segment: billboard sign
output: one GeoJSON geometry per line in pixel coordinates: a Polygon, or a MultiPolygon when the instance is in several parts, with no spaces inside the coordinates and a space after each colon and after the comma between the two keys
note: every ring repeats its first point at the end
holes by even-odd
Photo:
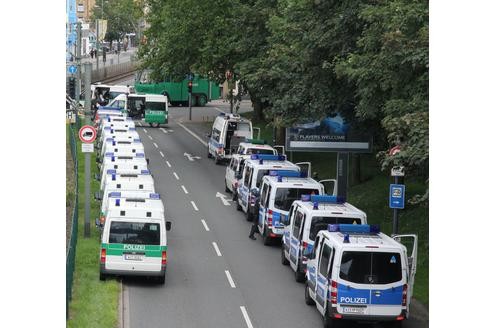
{"type": "Polygon", "coordinates": [[[307,151],[330,152],[354,152],[369,153],[372,149],[372,138],[352,129],[339,114],[334,117],[328,117],[321,120],[317,120],[310,122],[300,123],[286,129],[286,151],[307,151]]]}

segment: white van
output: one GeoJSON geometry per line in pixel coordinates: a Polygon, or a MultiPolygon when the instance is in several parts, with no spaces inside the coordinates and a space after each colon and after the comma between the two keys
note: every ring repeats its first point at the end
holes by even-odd
{"type": "Polygon", "coordinates": [[[261,193],[259,199],[259,205],[258,226],[265,245],[267,245],[273,240],[279,240],[283,236],[284,230],[284,226],[281,221],[282,215],[287,216],[294,201],[300,199],[302,194],[316,195],[320,195],[324,194],[324,188],[322,184],[311,178],[307,177],[304,172],[284,171],[270,171],[269,175],[265,175],[262,180],[261,187],[261,193]]]}
{"type": "Polygon", "coordinates": [[[111,152],[107,152],[104,157],[100,159],[99,167],[100,169],[100,173],[103,173],[107,171],[105,170],[111,169],[113,164],[117,161],[123,160],[126,161],[132,161],[136,159],[140,159],[137,161],[141,161],[144,160],[147,164],[149,163],[148,159],[145,159],[145,154],[143,153],[121,152],[118,154],[111,152]]]}
{"type": "Polygon", "coordinates": [[[119,127],[115,129],[111,127],[106,127],[102,129],[101,128],[100,142],[110,137],[115,138],[119,136],[125,137],[126,136],[131,140],[140,138],[138,132],[137,134],[136,128],[128,127],[127,128],[123,127],[119,127]]]}
{"type": "Polygon", "coordinates": [[[94,194],[97,200],[101,200],[101,208],[103,209],[107,208],[108,204],[108,200],[113,193],[117,192],[132,191],[134,192],[141,191],[149,193],[155,193],[154,182],[149,180],[147,181],[142,181],[135,179],[129,181],[108,181],[104,190],[103,193],[100,191],[94,194]]]}
{"type": "Polygon", "coordinates": [[[151,176],[150,171],[146,169],[142,170],[136,170],[132,169],[128,170],[120,169],[108,169],[102,177],[100,183],[100,190],[103,192],[109,180],[110,181],[121,181],[122,178],[126,178],[130,179],[133,178],[138,179],[142,177],[140,176],[147,175],[151,176]]]}
{"type": "Polygon", "coordinates": [[[144,147],[143,143],[139,140],[139,141],[134,140],[130,141],[126,140],[116,140],[111,138],[107,138],[107,139],[103,144],[102,142],[101,148],[99,153],[99,157],[103,157],[104,154],[112,152],[117,155],[121,153],[144,153],[144,147]]]}
{"type": "Polygon", "coordinates": [[[243,211],[246,215],[248,221],[252,221],[252,219],[258,216],[258,210],[256,205],[258,201],[260,187],[263,176],[267,175],[271,171],[276,171],[280,170],[289,171],[295,171],[298,175],[301,170],[299,165],[286,160],[286,155],[251,155],[251,157],[245,161],[244,168],[241,175],[238,175],[239,180],[237,190],[237,209],[243,211]]]}
{"type": "Polygon", "coordinates": [[[320,230],[315,239],[315,246],[309,257],[307,265],[305,295],[306,304],[312,305],[316,304],[317,309],[323,317],[325,327],[333,327],[333,323],[339,323],[346,320],[369,321],[386,321],[400,327],[404,319],[408,318],[416,270],[417,256],[417,235],[399,235],[392,238],[380,232],[378,226],[344,224],[328,225],[328,230],[320,230]],[[408,241],[410,253],[401,242],[408,241]]]}
{"type": "Polygon", "coordinates": [[[332,195],[302,195],[300,200],[294,201],[287,216],[282,215],[281,221],[284,226],[284,235],[282,239],[281,257],[283,265],[289,265],[294,270],[296,282],[304,282],[308,254],[312,252],[315,238],[317,234],[320,230],[326,230],[329,224],[367,224],[366,214],[352,205],[343,201],[332,195]]]}
{"type": "Polygon", "coordinates": [[[213,124],[211,134],[208,135],[209,139],[208,144],[208,158],[214,158],[217,165],[224,160],[230,159],[237,149],[240,142],[244,141],[245,138],[253,138],[253,130],[251,121],[240,117],[240,115],[234,114],[229,114],[221,113],[216,118],[213,124]]]}
{"type": "Polygon", "coordinates": [[[92,99],[96,99],[100,93],[107,102],[107,105],[111,101],[118,96],[122,94],[131,94],[136,92],[134,86],[127,85],[115,85],[95,84],[91,84],[91,91],[92,99]]]}
{"type": "Polygon", "coordinates": [[[134,200],[143,199],[160,199],[160,194],[152,192],[141,190],[122,190],[120,191],[112,191],[108,193],[108,196],[105,201],[101,203],[100,217],[96,219],[96,226],[102,228],[104,224],[106,216],[107,211],[111,203],[111,198],[115,198],[136,199],[134,200]]]}
{"type": "Polygon", "coordinates": [[[109,169],[134,170],[147,170],[149,165],[148,159],[145,159],[144,156],[137,157],[133,156],[122,156],[118,156],[110,157],[104,157],[101,164],[101,168],[100,172],[103,173],[107,172],[109,169]]]}
{"type": "Polygon", "coordinates": [[[155,278],[159,284],[164,284],[165,280],[167,261],[167,230],[170,230],[171,222],[165,220],[163,211],[154,209],[123,207],[108,211],[101,238],[100,257],[100,280],[105,280],[108,275],[119,275],[150,276],[155,278]]]}

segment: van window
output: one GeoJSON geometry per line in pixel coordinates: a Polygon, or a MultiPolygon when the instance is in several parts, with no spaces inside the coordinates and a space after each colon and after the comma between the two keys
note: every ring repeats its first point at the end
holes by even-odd
{"type": "Polygon", "coordinates": [[[256,187],[259,188],[260,185],[262,180],[265,175],[268,175],[270,170],[266,169],[259,169],[257,173],[256,183],[256,187]]]}
{"type": "Polygon", "coordinates": [[[326,277],[328,272],[327,271],[329,261],[330,257],[330,247],[326,244],[324,244],[320,261],[319,272],[322,275],[326,277]]]}
{"type": "Polygon", "coordinates": [[[315,216],[311,218],[311,223],[309,237],[310,240],[314,240],[317,234],[321,230],[327,230],[329,224],[352,224],[356,221],[356,224],[361,224],[361,219],[357,218],[334,217],[323,217],[315,216]]]}
{"type": "Polygon", "coordinates": [[[251,167],[247,167],[246,169],[246,173],[244,179],[244,185],[249,188],[249,182],[251,178],[253,168],[251,167]]]}
{"type": "Polygon", "coordinates": [[[278,188],[276,192],[274,205],[278,210],[288,211],[294,200],[299,200],[303,194],[311,194],[318,195],[319,193],[318,189],[296,188],[278,188]]]}
{"type": "Polygon", "coordinates": [[[146,109],[150,110],[165,111],[166,111],[166,106],[165,102],[146,102],[146,109]]]}
{"type": "Polygon", "coordinates": [[[219,142],[220,138],[221,131],[215,128],[213,128],[212,133],[212,137],[215,141],[219,142]]]}
{"type": "Polygon", "coordinates": [[[242,122],[238,122],[240,123],[237,123],[237,130],[240,131],[251,131],[251,128],[249,123],[242,122]]]}
{"type": "Polygon", "coordinates": [[[157,223],[149,223],[127,222],[111,222],[109,239],[109,243],[131,244],[154,245],[160,245],[160,225],[157,223]]]}
{"type": "Polygon", "coordinates": [[[353,283],[370,284],[387,284],[397,282],[402,280],[401,258],[400,253],[384,252],[368,252],[344,251],[342,257],[340,271],[340,278],[353,283]]]}
{"type": "Polygon", "coordinates": [[[244,159],[241,159],[238,172],[241,173],[243,172],[245,161],[244,159]]]}
{"type": "Polygon", "coordinates": [[[296,214],[293,227],[292,235],[299,240],[300,240],[300,235],[301,227],[303,223],[304,215],[299,210],[296,214]]]}
{"type": "Polygon", "coordinates": [[[260,200],[263,201],[264,201],[268,187],[269,186],[265,183],[262,187],[260,195],[260,200]]]}
{"type": "Polygon", "coordinates": [[[247,154],[268,154],[273,155],[274,153],[274,151],[270,149],[264,149],[254,148],[250,148],[247,150],[247,154]]]}

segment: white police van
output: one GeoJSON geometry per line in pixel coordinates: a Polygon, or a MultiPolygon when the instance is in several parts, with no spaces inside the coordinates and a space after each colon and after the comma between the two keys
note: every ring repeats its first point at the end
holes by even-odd
{"type": "Polygon", "coordinates": [[[119,163],[133,162],[137,164],[140,163],[145,163],[149,164],[149,160],[145,158],[145,153],[135,153],[129,152],[116,154],[112,152],[107,152],[103,158],[101,159],[101,163],[99,163],[100,167],[100,172],[102,173],[111,168],[117,169],[119,163]],[[117,165],[117,167],[114,166],[117,165]]]}
{"type": "Polygon", "coordinates": [[[259,139],[249,139],[247,138],[245,142],[240,142],[237,150],[237,154],[244,155],[260,154],[271,155],[277,155],[278,153],[276,149],[266,143],[265,140],[259,139]]]}
{"type": "Polygon", "coordinates": [[[95,124],[95,127],[100,130],[104,129],[105,127],[109,127],[114,129],[121,128],[135,128],[135,124],[131,117],[115,117],[109,116],[104,119],[99,119],[99,123],[95,124]]]}
{"type": "Polygon", "coordinates": [[[103,157],[105,153],[109,152],[113,152],[114,154],[125,153],[144,153],[144,146],[140,139],[130,140],[116,140],[112,138],[108,138],[102,145],[99,153],[99,157],[103,157]]]}
{"type": "Polygon", "coordinates": [[[148,276],[155,277],[159,284],[164,284],[167,264],[167,236],[166,231],[170,230],[171,222],[166,221],[162,210],[145,208],[119,207],[108,211],[101,238],[100,255],[100,280],[105,280],[108,275],[119,275],[148,276]]]}
{"type": "Polygon", "coordinates": [[[95,193],[95,199],[102,201],[102,204],[105,204],[108,200],[110,193],[114,192],[125,191],[145,191],[153,193],[155,192],[154,181],[150,175],[146,177],[144,175],[140,178],[122,178],[118,180],[110,180],[106,182],[105,188],[103,191],[99,191],[95,193]]]}
{"type": "Polygon", "coordinates": [[[122,179],[129,179],[129,181],[132,179],[136,179],[140,181],[154,181],[149,170],[148,169],[138,170],[108,169],[102,177],[100,183],[100,191],[104,191],[108,182],[111,181],[122,181],[122,179]]]}
{"type": "Polygon", "coordinates": [[[140,138],[138,133],[137,132],[135,126],[134,128],[130,127],[118,127],[114,129],[112,127],[108,126],[101,129],[100,141],[107,140],[108,137],[114,138],[119,136],[126,137],[129,139],[136,139],[140,138]]]}
{"type": "Polygon", "coordinates": [[[392,238],[379,232],[379,226],[367,225],[337,224],[328,226],[328,230],[322,230],[317,234],[313,251],[309,256],[307,265],[305,294],[306,304],[311,305],[316,304],[318,311],[323,315],[325,328],[344,320],[373,321],[388,321],[394,325],[400,326],[403,320],[408,317],[416,269],[417,257],[417,235],[399,235],[392,238]],[[399,242],[407,239],[411,242],[412,248],[409,254],[405,246],[399,242]]]}
{"type": "MultiPolygon", "coordinates": [[[[103,162],[102,168],[101,172],[106,173],[111,169],[118,170],[121,172],[130,171],[135,171],[148,170],[147,160],[143,157],[135,158],[137,157],[126,157],[123,159],[118,159],[118,157],[112,162],[111,160],[103,162]]],[[[102,180],[99,176],[97,179],[102,180]]]]}
{"type": "Polygon", "coordinates": [[[120,191],[111,191],[107,193],[106,201],[101,202],[100,217],[95,220],[98,227],[102,228],[104,224],[105,219],[108,208],[111,204],[111,198],[122,198],[139,200],[142,199],[160,199],[160,194],[148,191],[142,190],[124,190],[120,189],[120,191]]]}
{"type": "Polygon", "coordinates": [[[282,241],[281,255],[282,265],[289,265],[295,273],[295,280],[299,282],[304,282],[308,254],[312,252],[316,235],[321,230],[326,230],[329,224],[367,224],[367,219],[366,214],[352,205],[332,195],[302,195],[300,200],[294,201],[287,216],[282,215],[281,221],[284,225],[284,235],[282,241]]]}
{"type": "Polygon", "coordinates": [[[324,194],[324,186],[319,182],[311,178],[307,177],[305,172],[286,171],[283,170],[279,171],[270,171],[269,174],[263,177],[261,185],[261,191],[259,200],[258,225],[260,233],[263,238],[264,244],[267,245],[273,240],[282,238],[284,231],[284,226],[281,221],[282,215],[287,216],[294,201],[300,199],[302,195],[306,194],[311,195],[320,195],[324,194]]]}
{"type": "Polygon", "coordinates": [[[229,114],[221,113],[216,118],[213,124],[211,134],[208,135],[209,139],[208,144],[208,158],[214,158],[217,165],[222,161],[231,158],[238,146],[240,142],[247,138],[253,138],[253,130],[251,121],[240,117],[240,115],[234,114],[229,114]]]}
{"type": "Polygon", "coordinates": [[[115,108],[99,108],[95,113],[95,115],[93,119],[94,124],[97,128],[101,123],[101,122],[109,117],[116,118],[126,118],[127,114],[120,110],[115,108]]]}
{"type": "Polygon", "coordinates": [[[295,171],[298,175],[301,169],[298,165],[286,160],[286,155],[251,155],[250,159],[246,160],[242,174],[237,176],[239,179],[237,190],[237,210],[242,210],[246,215],[247,221],[252,221],[258,214],[256,203],[258,198],[262,178],[271,171],[283,170],[288,171],[295,171]]]}
{"type": "Polygon", "coordinates": [[[233,154],[228,166],[226,167],[225,182],[225,191],[233,194],[233,200],[236,201],[237,199],[237,189],[240,177],[242,173],[244,166],[245,160],[251,156],[248,155],[233,154]]]}

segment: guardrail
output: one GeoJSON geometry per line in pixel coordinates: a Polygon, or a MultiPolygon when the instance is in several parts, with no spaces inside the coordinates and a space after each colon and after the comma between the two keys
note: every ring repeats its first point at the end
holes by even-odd
{"type": "Polygon", "coordinates": [[[72,290],[73,278],[75,267],[75,259],[78,230],[78,166],[77,151],[76,132],[80,124],[80,120],[76,115],[76,123],[74,127],[70,123],[69,128],[69,137],[71,153],[74,165],[75,177],[75,188],[74,205],[71,222],[71,232],[66,255],[66,319],[69,319],[69,303],[72,298],[72,290]]]}
{"type": "Polygon", "coordinates": [[[103,67],[98,70],[92,70],[92,74],[91,77],[92,83],[102,81],[111,78],[126,74],[136,70],[137,68],[137,63],[133,61],[129,61],[131,62],[127,62],[119,64],[103,67]]]}

